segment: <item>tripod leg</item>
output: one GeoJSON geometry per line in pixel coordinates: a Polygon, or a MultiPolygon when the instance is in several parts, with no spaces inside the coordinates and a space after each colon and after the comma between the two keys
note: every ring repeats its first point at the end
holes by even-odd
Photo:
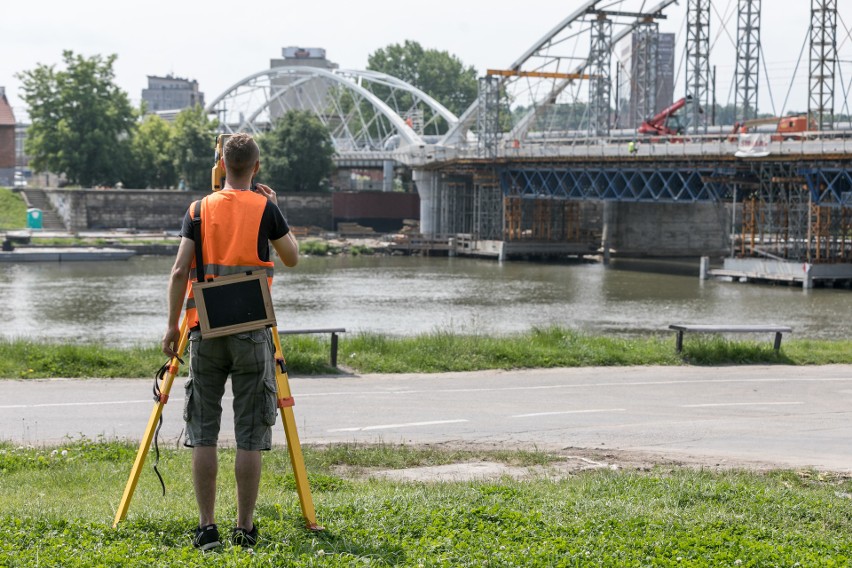
{"type": "MultiPolygon", "coordinates": [[[[135,490],[160,417],[164,406],[167,402],[174,379],[178,372],[180,361],[176,358],[172,358],[169,369],[164,378],[160,390],[160,395],[153,408],[144,434],[139,446],[133,466],[114,520],[113,529],[117,526],[119,522],[125,519],[133,494],[135,490]]],[[[179,356],[183,354],[188,340],[188,324],[185,316],[180,329],[180,339],[176,350],[179,356]]]]}
{"type": "Polygon", "coordinates": [[[320,531],[325,529],[317,523],[315,511],[297,431],[293,408],[294,401],[289,386],[288,374],[277,328],[273,326],[272,333],[275,347],[277,395],[289,453],[303,517],[309,530],[320,531]]]}

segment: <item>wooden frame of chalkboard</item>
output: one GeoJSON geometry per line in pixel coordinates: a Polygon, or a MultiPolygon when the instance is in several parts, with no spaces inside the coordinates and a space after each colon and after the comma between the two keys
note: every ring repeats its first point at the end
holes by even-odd
{"type": "Polygon", "coordinates": [[[276,321],[265,271],[260,270],[243,274],[223,276],[203,282],[191,282],[197,309],[202,338],[206,339],[255,330],[276,325],[276,321]]]}

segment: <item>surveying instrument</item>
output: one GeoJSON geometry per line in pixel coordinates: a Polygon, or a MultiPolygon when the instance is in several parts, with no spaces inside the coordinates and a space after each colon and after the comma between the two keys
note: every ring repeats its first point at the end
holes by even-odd
{"type": "MultiPolygon", "coordinates": [[[[204,282],[203,267],[198,266],[201,275],[198,282],[193,283],[203,337],[214,337],[262,327],[270,327],[274,344],[277,394],[277,402],[285,432],[286,442],[293,471],[302,514],[308,529],[314,531],[324,530],[317,522],[293,410],[294,400],[290,391],[288,372],[272,307],[266,277],[256,272],[243,276],[215,278],[204,282]],[[248,292],[248,300],[239,304],[251,306],[246,313],[234,313],[233,309],[222,307],[223,312],[216,314],[218,294],[229,285],[239,287],[240,292],[248,292]]],[[[181,357],[186,349],[190,330],[188,319],[185,312],[180,328],[179,342],[175,350],[177,355],[164,364],[157,376],[154,388],[154,405],[136,455],[135,460],[114,520],[113,528],[125,519],[152,441],[156,447],[156,432],[162,421],[162,409],[168,401],[171,388],[183,361],[181,357]]],[[[216,142],[215,163],[212,170],[212,190],[219,191],[224,185],[225,172],[222,166],[223,149],[228,134],[219,134],[216,142]]],[[[196,264],[202,264],[199,257],[196,264]]]]}

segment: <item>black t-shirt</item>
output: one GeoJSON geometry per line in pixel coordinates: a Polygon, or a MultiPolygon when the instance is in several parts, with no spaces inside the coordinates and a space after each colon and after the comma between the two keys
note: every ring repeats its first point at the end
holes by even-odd
{"type": "MultiPolygon", "coordinates": [[[[262,216],[258,237],[258,256],[261,261],[268,262],[270,258],[269,245],[269,240],[276,240],[286,235],[290,230],[289,226],[279,207],[268,200],[262,216]]],[[[180,233],[180,236],[194,241],[194,237],[189,208],[184,216],[180,233]]]]}

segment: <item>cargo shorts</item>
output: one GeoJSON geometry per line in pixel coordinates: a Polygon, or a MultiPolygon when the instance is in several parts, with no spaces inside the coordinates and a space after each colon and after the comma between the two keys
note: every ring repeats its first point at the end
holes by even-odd
{"type": "Polygon", "coordinates": [[[189,337],[190,364],[189,377],[185,383],[184,419],[186,423],[185,445],[189,447],[217,445],[221,423],[222,405],[226,381],[230,375],[233,398],[234,430],[237,448],[251,451],[271,449],[271,432],[277,418],[277,391],[275,374],[274,347],[270,329],[262,329],[249,332],[202,340],[198,331],[191,331],[189,337]]]}

